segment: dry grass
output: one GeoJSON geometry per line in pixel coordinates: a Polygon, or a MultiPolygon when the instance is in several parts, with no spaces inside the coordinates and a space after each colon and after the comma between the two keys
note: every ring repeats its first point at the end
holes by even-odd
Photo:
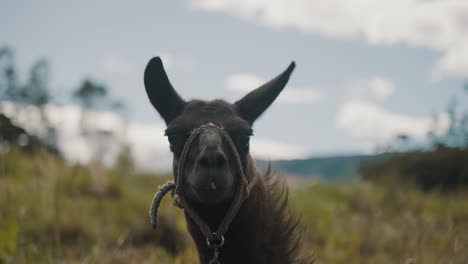
{"type": "MultiPolygon", "coordinates": [[[[161,224],[157,233],[151,229],[147,213],[153,195],[158,185],[166,181],[169,175],[158,177],[133,173],[121,175],[121,170],[104,169],[98,166],[73,166],[44,154],[29,155],[13,150],[0,156],[0,263],[196,263],[196,253],[185,228],[184,220],[180,211],[166,200],[161,207],[161,224]]],[[[410,188],[381,187],[360,183],[346,184],[334,184],[312,183],[304,187],[297,187],[292,191],[291,204],[302,217],[304,228],[304,249],[315,253],[318,263],[468,263],[468,194],[460,192],[454,193],[424,193],[410,188]]]]}

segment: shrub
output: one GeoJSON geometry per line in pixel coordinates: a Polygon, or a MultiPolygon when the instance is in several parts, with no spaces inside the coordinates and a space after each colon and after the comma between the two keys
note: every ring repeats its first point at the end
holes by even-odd
{"type": "Polygon", "coordinates": [[[360,173],[363,179],[380,183],[408,183],[421,188],[426,191],[435,189],[450,190],[468,186],[468,149],[449,148],[445,147],[439,147],[436,151],[428,152],[416,152],[401,154],[387,160],[360,166],[360,173]]]}

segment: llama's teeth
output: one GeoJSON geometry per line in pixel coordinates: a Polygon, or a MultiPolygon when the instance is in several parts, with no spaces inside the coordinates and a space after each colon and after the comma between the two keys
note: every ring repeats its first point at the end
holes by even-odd
{"type": "Polygon", "coordinates": [[[213,180],[210,185],[210,186],[212,190],[216,190],[216,186],[213,180]]]}

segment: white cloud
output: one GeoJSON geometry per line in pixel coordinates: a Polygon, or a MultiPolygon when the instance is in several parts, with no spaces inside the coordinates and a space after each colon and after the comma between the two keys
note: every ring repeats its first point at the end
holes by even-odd
{"type": "Polygon", "coordinates": [[[265,79],[259,77],[253,74],[249,74],[245,73],[246,74],[239,74],[231,75],[226,78],[226,83],[227,87],[229,90],[241,93],[245,93],[249,92],[258,87],[264,83],[265,83],[265,79]]]}
{"type": "Polygon", "coordinates": [[[128,141],[131,146],[135,161],[139,167],[145,170],[155,171],[170,171],[172,164],[172,154],[170,153],[169,146],[167,139],[164,135],[165,125],[161,123],[144,123],[134,122],[129,124],[128,133],[128,141]]]}
{"type": "Polygon", "coordinates": [[[133,74],[137,72],[137,70],[136,66],[132,64],[128,61],[121,57],[114,56],[103,59],[99,67],[104,73],[109,74],[133,74]]]}
{"type": "MultiPolygon", "coordinates": [[[[119,151],[119,144],[125,142],[130,145],[135,163],[139,168],[152,171],[168,171],[171,167],[172,158],[170,154],[167,140],[164,136],[165,124],[157,122],[152,123],[130,122],[126,122],[118,115],[112,112],[104,111],[96,111],[91,113],[87,123],[89,128],[94,131],[106,131],[112,135],[111,141],[109,146],[116,146],[110,149],[106,144],[106,150],[104,159],[108,164],[112,163],[119,151]]],[[[83,137],[80,133],[80,124],[81,110],[79,107],[67,105],[68,106],[48,106],[48,113],[56,127],[58,128],[59,144],[67,159],[87,163],[91,158],[96,142],[83,137]]],[[[97,138],[98,142],[104,139],[97,138]]]]}
{"type": "Polygon", "coordinates": [[[350,90],[353,96],[358,98],[363,97],[365,98],[370,96],[371,98],[376,100],[382,102],[389,98],[394,93],[395,89],[395,85],[393,81],[382,76],[372,76],[371,78],[357,81],[353,82],[350,86],[350,90]]]}
{"type": "Polygon", "coordinates": [[[385,100],[394,93],[395,88],[394,83],[390,80],[383,78],[377,76],[370,79],[369,83],[371,95],[372,94],[376,100],[382,101],[385,100]]]}
{"type": "MultiPolygon", "coordinates": [[[[313,104],[319,101],[321,97],[321,95],[318,90],[313,88],[307,87],[286,87],[283,91],[279,96],[277,100],[279,103],[292,104],[313,104]]],[[[253,90],[268,81],[268,80],[260,77],[253,74],[236,74],[227,77],[226,81],[226,85],[228,89],[234,92],[241,94],[245,94],[253,90]]]]}
{"type": "Polygon", "coordinates": [[[161,52],[157,55],[160,57],[163,62],[164,66],[166,69],[173,68],[179,68],[186,71],[191,71],[194,67],[195,64],[193,58],[189,56],[181,55],[168,52],[161,52]]]}
{"type": "MultiPolygon", "coordinates": [[[[397,135],[402,134],[406,134],[419,139],[424,138],[433,127],[433,121],[432,117],[422,116],[423,117],[405,115],[388,111],[376,104],[360,100],[350,100],[343,104],[338,111],[336,118],[336,126],[340,129],[346,130],[355,138],[367,139],[372,141],[383,142],[393,139],[397,135]]],[[[440,130],[445,130],[448,123],[448,117],[444,115],[439,116],[441,124],[440,130]]],[[[440,133],[442,131],[435,131],[440,133]]]]}
{"type": "Polygon", "coordinates": [[[468,77],[468,39],[459,45],[447,51],[444,55],[441,60],[438,61],[433,72],[433,77],[438,80],[444,76],[463,76],[468,77]]]}
{"type": "Polygon", "coordinates": [[[429,1],[417,0],[395,0],[391,1],[371,0],[272,0],[188,0],[192,8],[225,13],[249,21],[260,23],[275,29],[294,28],[309,33],[316,33],[335,38],[361,38],[372,44],[391,44],[402,43],[417,47],[433,49],[442,53],[443,58],[435,69],[435,73],[463,76],[468,76],[468,71],[460,70],[460,66],[466,66],[468,58],[464,56],[460,59],[456,59],[459,55],[468,53],[468,38],[464,37],[468,34],[468,1],[462,0],[429,1]]]}
{"type": "Polygon", "coordinates": [[[306,150],[299,146],[294,145],[280,142],[273,140],[252,137],[250,150],[253,157],[267,160],[290,159],[296,159],[305,158],[308,153],[306,150]]]}

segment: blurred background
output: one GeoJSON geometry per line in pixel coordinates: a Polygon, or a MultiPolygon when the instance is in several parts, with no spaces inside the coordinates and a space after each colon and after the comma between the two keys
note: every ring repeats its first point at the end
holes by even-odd
{"type": "Polygon", "coordinates": [[[459,0],[433,1],[409,0],[380,1],[374,0],[257,0],[91,1],[0,1],[0,263],[196,263],[196,254],[180,211],[167,201],[163,202],[160,230],[151,230],[147,213],[152,198],[159,185],[171,178],[172,157],[164,134],[165,124],[148,101],[143,84],[143,69],[152,57],[161,56],[172,84],[185,99],[223,99],[233,102],[279,73],[294,59],[298,65],[288,85],[272,106],[255,124],[250,151],[263,171],[270,161],[273,168],[285,175],[290,188],[291,206],[302,218],[305,250],[313,254],[318,263],[468,263],[468,38],[468,2],[459,0]]]}

